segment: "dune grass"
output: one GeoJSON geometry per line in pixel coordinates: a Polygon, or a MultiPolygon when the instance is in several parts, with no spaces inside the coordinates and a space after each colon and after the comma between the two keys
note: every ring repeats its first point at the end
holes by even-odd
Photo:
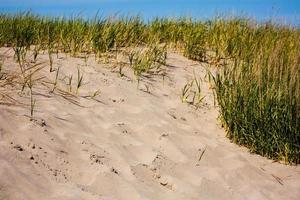
{"type": "MultiPolygon", "coordinates": [[[[118,53],[124,51],[128,52],[128,61],[139,81],[142,75],[161,71],[161,66],[166,64],[167,48],[175,49],[190,59],[208,63],[217,68],[217,73],[211,74],[220,111],[220,117],[230,139],[234,142],[248,147],[251,151],[276,160],[282,160],[288,163],[300,163],[300,34],[300,30],[296,28],[268,23],[259,24],[247,19],[234,18],[228,19],[220,18],[204,21],[197,21],[187,18],[173,19],[157,18],[145,23],[140,17],[125,17],[103,18],[95,17],[94,19],[86,20],[79,17],[63,18],[54,18],[38,16],[28,13],[12,14],[0,14],[0,46],[12,47],[15,52],[15,58],[19,64],[21,73],[26,74],[26,55],[32,51],[32,59],[35,63],[40,52],[48,52],[50,72],[53,72],[53,56],[61,52],[73,56],[82,56],[86,59],[93,55],[97,59],[104,58],[108,55],[113,55],[117,58],[118,53]]],[[[182,100],[187,99],[191,82],[182,91],[182,100]]],[[[77,85],[77,93],[82,83],[82,74],[78,70],[77,85]]],[[[72,75],[69,79],[69,90],[72,91],[72,75]]],[[[118,73],[123,76],[122,65],[118,73]]],[[[24,74],[24,84],[27,79],[24,74]]],[[[199,83],[199,95],[201,89],[199,83]]]]}
{"type": "Polygon", "coordinates": [[[195,72],[194,75],[193,79],[187,82],[182,89],[181,94],[181,100],[183,103],[187,103],[195,107],[195,108],[199,108],[205,97],[202,95],[201,86],[202,80],[196,76],[195,72]]]}
{"type": "MultiPolygon", "coordinates": [[[[225,56],[232,56],[232,62],[221,68],[214,79],[218,103],[219,103],[222,121],[228,132],[228,137],[233,141],[239,144],[247,146],[251,151],[274,159],[292,163],[300,163],[300,81],[299,77],[300,73],[300,36],[299,31],[289,28],[277,26],[270,24],[266,24],[261,26],[245,28],[241,26],[231,31],[232,33],[226,42],[227,49],[221,52],[225,56]]],[[[231,24],[227,22],[222,22],[226,30],[233,28],[231,24]]]]}

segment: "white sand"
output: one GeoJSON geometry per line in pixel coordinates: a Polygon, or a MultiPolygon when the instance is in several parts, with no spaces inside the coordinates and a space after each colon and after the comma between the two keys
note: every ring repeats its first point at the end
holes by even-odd
{"type": "MultiPolygon", "coordinates": [[[[218,111],[214,106],[212,92],[207,81],[204,77],[206,73],[204,65],[193,62],[177,54],[170,53],[168,60],[168,77],[163,81],[160,76],[149,80],[151,95],[140,89],[146,89],[145,82],[141,83],[139,89],[130,69],[125,69],[126,77],[120,78],[116,72],[97,63],[92,59],[88,59],[88,65],[79,67],[84,71],[84,85],[79,91],[80,97],[63,98],[57,91],[53,94],[41,84],[34,87],[36,102],[35,121],[30,121],[28,116],[30,112],[28,95],[19,96],[20,89],[10,85],[0,89],[0,93],[5,93],[16,99],[19,104],[0,96],[0,158],[0,199],[27,200],[77,200],[85,199],[110,200],[147,200],[222,199],[228,200],[243,199],[281,199],[298,200],[300,196],[300,166],[289,166],[249,153],[247,149],[233,144],[225,137],[225,133],[217,119],[218,111]],[[203,78],[202,87],[205,97],[203,106],[197,110],[181,102],[180,97],[181,90],[188,79],[192,77],[194,70],[203,78]],[[83,97],[99,89],[102,93],[94,100],[83,97]]],[[[61,64],[60,78],[73,74],[74,85],[77,78],[77,65],[84,65],[83,59],[62,56],[54,60],[55,68],[61,64]]],[[[12,61],[12,52],[3,47],[0,54],[5,58],[4,65],[5,70],[18,71],[17,64],[12,61]]],[[[41,73],[53,82],[56,73],[48,74],[48,65],[41,73]]],[[[67,86],[60,80],[59,87],[66,90],[67,86]]],[[[47,56],[43,55],[38,61],[47,61],[47,56]]]]}

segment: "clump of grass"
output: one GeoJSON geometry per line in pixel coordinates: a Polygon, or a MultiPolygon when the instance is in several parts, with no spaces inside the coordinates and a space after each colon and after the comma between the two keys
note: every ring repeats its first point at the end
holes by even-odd
{"type": "Polygon", "coordinates": [[[184,55],[189,58],[195,60],[201,61],[202,62],[206,61],[206,51],[207,51],[206,47],[207,27],[204,25],[200,23],[196,24],[192,24],[187,30],[185,30],[183,41],[184,47],[184,55]]]}
{"type": "Polygon", "coordinates": [[[131,50],[128,54],[128,58],[130,67],[134,66],[133,65],[133,63],[135,56],[137,53],[135,50],[131,50]]]}
{"type": "Polygon", "coordinates": [[[30,74],[29,79],[27,84],[30,91],[30,113],[31,119],[33,119],[34,109],[36,104],[36,100],[34,99],[33,92],[33,88],[34,84],[32,78],[32,74],[30,74]]]}
{"type": "Polygon", "coordinates": [[[141,50],[137,50],[130,52],[129,57],[128,55],[130,65],[132,68],[138,80],[139,81],[142,76],[162,74],[163,70],[161,66],[166,64],[167,53],[166,50],[166,46],[163,46],[153,45],[149,47],[141,50]]]}
{"type": "Polygon", "coordinates": [[[122,77],[126,74],[123,73],[124,64],[122,63],[120,63],[118,73],[120,77],[122,77]]]}
{"type": "Polygon", "coordinates": [[[90,95],[90,98],[93,99],[94,99],[101,94],[101,90],[99,89],[97,90],[90,95]]]}
{"type": "Polygon", "coordinates": [[[76,90],[76,94],[80,93],[79,92],[80,87],[83,85],[83,73],[82,75],[79,68],[77,68],[77,81],[76,90]]]}
{"type": "Polygon", "coordinates": [[[57,87],[59,74],[60,68],[59,66],[56,71],[55,82],[54,80],[52,92],[52,94],[57,87]]]}
{"type": "Polygon", "coordinates": [[[242,37],[256,37],[251,43],[247,44],[243,47],[239,47],[242,54],[231,63],[221,69],[213,79],[215,84],[217,99],[220,109],[221,118],[227,132],[228,137],[234,142],[248,147],[251,151],[273,159],[285,161],[287,163],[300,163],[300,124],[300,56],[300,35],[292,30],[278,27],[269,24],[253,30],[242,37]],[[252,48],[259,52],[258,54],[246,53],[252,48]]]}
{"type": "Polygon", "coordinates": [[[37,72],[38,72],[44,68],[45,66],[41,65],[44,63],[36,63],[38,64],[31,65],[25,68],[24,75],[24,82],[22,86],[22,92],[26,87],[29,89],[30,97],[30,114],[31,120],[33,119],[34,111],[36,103],[36,101],[33,94],[33,88],[34,86],[38,81],[43,79],[45,77],[36,77],[37,72]]]}
{"type": "Polygon", "coordinates": [[[68,90],[71,94],[72,92],[72,80],[73,76],[72,75],[66,78],[68,78],[68,84],[67,82],[68,88],[68,90]]]}
{"type": "Polygon", "coordinates": [[[187,82],[184,86],[181,92],[181,100],[183,103],[187,103],[196,107],[197,108],[200,106],[203,101],[204,97],[202,94],[201,89],[201,79],[196,77],[195,73],[194,76],[192,80],[187,82]]]}
{"type": "Polygon", "coordinates": [[[184,103],[188,101],[187,99],[188,99],[190,95],[189,92],[191,90],[193,81],[186,83],[183,88],[181,92],[181,99],[182,103],[184,103]]]}

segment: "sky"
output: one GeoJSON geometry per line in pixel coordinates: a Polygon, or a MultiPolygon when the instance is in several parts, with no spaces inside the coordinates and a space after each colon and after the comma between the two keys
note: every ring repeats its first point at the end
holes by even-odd
{"type": "Polygon", "coordinates": [[[62,16],[79,15],[83,17],[94,17],[99,10],[100,15],[107,16],[115,14],[124,15],[140,15],[146,20],[155,17],[175,17],[186,16],[198,19],[207,19],[218,15],[235,16],[244,16],[253,18],[259,21],[264,21],[272,19],[282,23],[300,25],[300,0],[0,0],[0,13],[11,13],[23,11],[31,11],[38,14],[56,16],[62,16]]]}

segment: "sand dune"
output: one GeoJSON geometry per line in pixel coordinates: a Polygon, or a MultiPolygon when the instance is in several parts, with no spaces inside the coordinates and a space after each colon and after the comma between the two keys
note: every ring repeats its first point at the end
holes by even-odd
{"type": "MultiPolygon", "coordinates": [[[[300,198],[300,166],[288,166],[250,153],[247,149],[233,144],[225,137],[225,133],[217,119],[218,111],[214,104],[213,94],[207,79],[205,64],[193,62],[175,53],[169,52],[167,62],[167,78],[156,77],[141,82],[138,90],[135,79],[130,69],[125,69],[125,77],[120,77],[116,71],[103,64],[98,64],[91,57],[86,64],[79,58],[72,58],[61,55],[54,60],[55,66],[60,66],[59,88],[67,89],[65,77],[73,75],[74,80],[77,75],[77,67],[83,70],[84,84],[79,91],[79,95],[69,96],[61,94],[58,90],[53,93],[49,93],[50,84],[34,86],[34,94],[36,99],[35,120],[29,121],[29,98],[24,95],[18,95],[21,89],[10,86],[1,89],[17,101],[13,105],[8,102],[0,104],[0,199],[29,200],[51,199],[56,200],[94,199],[101,200],[123,200],[226,199],[230,200],[241,199],[286,199],[295,200],[300,198]],[[205,98],[199,110],[181,102],[180,97],[181,89],[194,72],[202,78],[202,88],[205,98]],[[93,99],[88,97],[98,90],[102,93],[93,99]]],[[[17,64],[13,61],[12,52],[5,48],[1,48],[1,55],[5,55],[4,69],[10,71],[18,71],[17,64]]],[[[46,68],[40,73],[45,75],[45,80],[53,81],[56,73],[49,74],[46,68]]],[[[47,54],[39,57],[39,62],[47,61],[47,54]]]]}

